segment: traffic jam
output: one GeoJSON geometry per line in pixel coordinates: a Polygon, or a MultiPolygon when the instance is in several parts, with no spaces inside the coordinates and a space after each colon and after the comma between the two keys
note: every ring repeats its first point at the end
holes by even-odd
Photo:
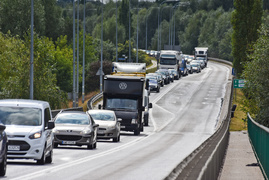
{"type": "Polygon", "coordinates": [[[121,131],[126,131],[131,132],[135,135],[139,135],[149,123],[149,109],[153,107],[149,100],[150,93],[153,92],[159,93],[163,87],[185,76],[195,73],[200,73],[207,65],[207,47],[195,47],[195,55],[187,55],[175,50],[163,50],[159,52],[159,61],[157,65],[157,70],[153,73],[146,73],[146,63],[129,63],[113,62],[113,72],[109,75],[104,75],[104,88],[102,101],[96,109],[91,109],[84,112],[83,111],[61,110],[53,119],[50,106],[48,102],[37,100],[28,100],[16,99],[0,100],[0,115],[1,119],[0,132],[1,136],[0,143],[0,176],[5,176],[7,167],[7,159],[31,159],[36,160],[36,164],[43,165],[47,163],[52,163],[53,157],[53,149],[62,146],[86,146],[87,149],[96,149],[98,143],[98,139],[105,139],[114,142],[120,142],[121,136],[121,131]]]}

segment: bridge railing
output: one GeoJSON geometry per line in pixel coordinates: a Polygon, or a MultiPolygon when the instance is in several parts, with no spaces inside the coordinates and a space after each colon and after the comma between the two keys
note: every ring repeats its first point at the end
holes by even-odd
{"type": "Polygon", "coordinates": [[[257,160],[258,160],[260,167],[261,170],[266,180],[267,178],[268,180],[269,172],[269,128],[265,127],[266,126],[261,125],[253,120],[249,114],[247,115],[248,123],[248,133],[250,142],[255,155],[257,160]]]}

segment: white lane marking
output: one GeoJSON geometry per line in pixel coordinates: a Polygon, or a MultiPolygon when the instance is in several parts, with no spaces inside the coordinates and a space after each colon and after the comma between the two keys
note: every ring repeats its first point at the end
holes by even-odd
{"type": "Polygon", "coordinates": [[[85,157],[72,161],[72,163],[68,162],[57,166],[53,166],[49,168],[31,173],[26,175],[18,176],[20,177],[13,178],[13,180],[30,179],[36,179],[41,176],[45,176],[48,172],[51,173],[56,172],[60,170],[84,163],[91,160],[107,155],[108,155],[126,148],[136,143],[149,137],[156,133],[152,132],[154,133],[144,133],[148,136],[142,136],[134,140],[122,145],[106,151],[104,152],[99,153],[95,155],[85,157]]]}

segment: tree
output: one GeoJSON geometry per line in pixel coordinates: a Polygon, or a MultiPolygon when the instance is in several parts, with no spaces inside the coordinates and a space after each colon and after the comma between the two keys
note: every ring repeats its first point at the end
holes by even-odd
{"type": "MultiPolygon", "coordinates": [[[[121,3],[121,4],[119,8],[119,24],[123,25],[125,29],[125,33],[126,35],[125,42],[128,39],[129,35],[129,0],[123,0],[121,3]]],[[[130,12],[130,19],[132,19],[132,15],[130,12]]],[[[132,28],[131,31],[132,33],[132,28]]]]}
{"type": "Polygon", "coordinates": [[[232,14],[232,19],[231,21],[233,26],[232,45],[232,54],[234,58],[233,65],[239,77],[242,73],[244,65],[248,60],[247,56],[248,50],[252,49],[252,43],[253,43],[257,40],[258,34],[257,30],[259,29],[261,22],[262,12],[263,14],[262,5],[262,1],[260,0],[250,0],[246,1],[236,0],[234,2],[235,9],[232,14]]]}
{"type": "Polygon", "coordinates": [[[44,9],[45,26],[45,30],[44,35],[51,38],[55,41],[56,41],[58,37],[62,34],[64,27],[64,22],[62,16],[62,9],[58,6],[57,5],[55,0],[42,0],[42,2],[44,9]]]}
{"type": "Polygon", "coordinates": [[[269,100],[268,96],[269,92],[269,63],[268,59],[269,53],[269,43],[268,18],[267,21],[262,27],[260,33],[260,37],[254,45],[254,49],[253,53],[248,56],[251,60],[246,63],[245,69],[243,72],[243,77],[245,78],[246,82],[245,86],[244,91],[248,98],[244,101],[244,108],[245,112],[250,112],[254,118],[260,123],[268,127],[269,127],[269,100]]]}
{"type": "MultiPolygon", "coordinates": [[[[0,15],[1,19],[0,21],[1,31],[4,33],[8,33],[6,32],[10,31],[12,35],[18,35],[22,38],[26,32],[27,32],[30,27],[31,23],[31,0],[11,0],[13,1],[7,0],[1,0],[0,3],[0,15]]],[[[35,0],[34,5],[34,24],[35,30],[38,34],[43,35],[44,35],[45,29],[45,20],[44,13],[45,15],[44,7],[41,2],[41,0],[35,0]]]]}

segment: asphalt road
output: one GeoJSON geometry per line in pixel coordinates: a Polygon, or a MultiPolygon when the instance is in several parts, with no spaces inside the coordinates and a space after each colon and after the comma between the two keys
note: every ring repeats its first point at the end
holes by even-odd
{"type": "Polygon", "coordinates": [[[139,136],[135,136],[130,132],[122,132],[121,136],[121,140],[118,144],[111,141],[98,141],[96,150],[89,150],[84,147],[68,147],[64,146],[54,149],[54,158],[52,164],[40,165],[36,165],[34,160],[8,160],[6,178],[11,179],[44,179],[48,180],[53,179],[59,179],[72,180],[77,179],[106,180],[130,180],[134,179],[147,180],[151,179],[155,180],[164,179],[171,172],[173,168],[196,148],[213,133],[218,122],[222,99],[224,97],[225,89],[230,71],[225,65],[209,62],[207,67],[200,73],[196,73],[192,74],[163,87],[159,93],[152,92],[149,100],[153,103],[153,107],[150,111],[150,121],[148,127],[144,127],[144,131],[139,136]]]}

